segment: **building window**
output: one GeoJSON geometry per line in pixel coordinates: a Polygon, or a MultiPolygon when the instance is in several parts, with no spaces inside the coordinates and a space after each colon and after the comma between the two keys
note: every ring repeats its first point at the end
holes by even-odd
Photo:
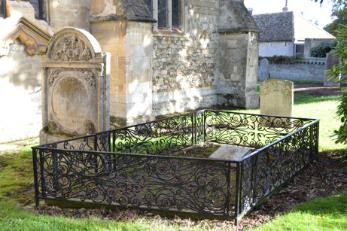
{"type": "Polygon", "coordinates": [[[181,28],[182,22],[182,1],[184,0],[144,0],[149,8],[153,14],[153,18],[157,19],[156,29],[172,30],[176,30],[181,28]]]}
{"type": "Polygon", "coordinates": [[[0,17],[6,17],[6,0],[0,0],[0,17]]]}
{"type": "Polygon", "coordinates": [[[29,1],[35,10],[35,17],[38,19],[45,19],[44,5],[44,1],[42,0],[29,0],[29,1]]]}
{"type": "Polygon", "coordinates": [[[166,0],[158,0],[158,28],[169,28],[168,18],[169,14],[168,9],[168,1],[166,0]]]}
{"type": "Polygon", "coordinates": [[[180,28],[181,26],[181,1],[179,0],[172,0],[172,28],[180,28]]]}

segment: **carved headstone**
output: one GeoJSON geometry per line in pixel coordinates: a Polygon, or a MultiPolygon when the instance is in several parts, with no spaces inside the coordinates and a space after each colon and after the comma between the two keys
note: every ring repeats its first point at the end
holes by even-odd
{"type": "Polygon", "coordinates": [[[71,28],[65,28],[54,35],[50,41],[48,48],[46,60],[43,63],[45,76],[43,82],[43,129],[41,133],[41,143],[51,142],[71,137],[94,133],[109,129],[109,81],[108,64],[109,60],[106,54],[102,52],[99,44],[95,38],[88,32],[83,30],[71,28]]]}
{"type": "Polygon", "coordinates": [[[336,55],[336,53],[334,49],[327,54],[326,60],[325,71],[325,75],[324,86],[331,87],[340,87],[340,83],[338,80],[332,79],[330,75],[329,76],[330,70],[330,69],[334,67],[335,65],[339,64],[339,59],[336,55]]]}
{"type": "Polygon", "coordinates": [[[293,90],[294,86],[293,82],[285,80],[265,80],[261,85],[261,94],[260,98],[261,110],[261,114],[290,117],[292,116],[292,112],[294,99],[294,95],[293,90]]]}
{"type": "Polygon", "coordinates": [[[269,63],[268,59],[265,58],[260,61],[259,70],[259,80],[262,81],[267,80],[269,77],[270,72],[269,71],[269,63]]]}

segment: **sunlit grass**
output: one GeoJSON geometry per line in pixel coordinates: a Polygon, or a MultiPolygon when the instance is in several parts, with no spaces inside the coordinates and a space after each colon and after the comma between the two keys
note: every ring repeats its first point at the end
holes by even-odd
{"type": "Polygon", "coordinates": [[[259,227],[260,228],[252,229],[255,231],[278,231],[283,230],[294,231],[342,231],[347,230],[347,194],[342,194],[324,198],[318,198],[308,202],[301,204],[297,206],[291,211],[283,215],[279,216],[269,223],[259,227]]]}
{"type": "MultiPolygon", "coordinates": [[[[341,123],[336,114],[337,108],[339,102],[340,96],[315,96],[304,94],[296,94],[295,99],[295,103],[293,111],[293,116],[296,117],[311,118],[320,119],[320,141],[319,147],[320,151],[327,151],[347,149],[347,145],[336,144],[333,136],[334,134],[334,130],[338,129],[341,123]]],[[[241,112],[260,113],[260,110],[241,110],[241,112]]]]}

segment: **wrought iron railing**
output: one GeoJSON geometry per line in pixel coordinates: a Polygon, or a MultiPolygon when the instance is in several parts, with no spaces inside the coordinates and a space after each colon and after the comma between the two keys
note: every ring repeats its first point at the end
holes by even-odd
{"type": "Polygon", "coordinates": [[[319,121],[311,119],[287,118],[237,113],[229,111],[204,110],[120,129],[95,134],[87,136],[39,146],[33,148],[33,156],[35,183],[35,196],[37,207],[41,199],[76,201],[135,208],[162,210],[233,218],[237,221],[269,195],[310,163],[318,151],[318,131],[319,121]],[[254,150],[239,160],[215,159],[178,154],[180,150],[202,143],[210,143],[229,144],[250,147],[254,150]]]}

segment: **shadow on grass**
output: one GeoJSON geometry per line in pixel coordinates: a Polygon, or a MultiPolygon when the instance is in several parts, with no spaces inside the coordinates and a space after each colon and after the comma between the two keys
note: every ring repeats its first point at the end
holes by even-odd
{"type": "Polygon", "coordinates": [[[295,105],[300,105],[313,103],[317,103],[329,101],[337,101],[342,97],[338,95],[322,96],[313,96],[309,94],[305,93],[296,93],[295,96],[295,105]]]}

